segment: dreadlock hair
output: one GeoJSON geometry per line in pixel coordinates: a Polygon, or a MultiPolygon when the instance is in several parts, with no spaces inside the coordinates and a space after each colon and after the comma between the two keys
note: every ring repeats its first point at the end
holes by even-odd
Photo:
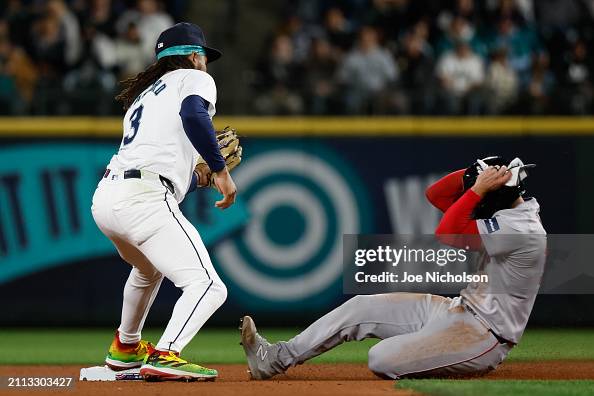
{"type": "Polygon", "coordinates": [[[116,101],[120,101],[122,103],[124,110],[127,110],[132,104],[138,95],[151,85],[167,72],[179,69],[195,69],[193,64],[186,55],[176,55],[174,56],[167,56],[160,59],[151,65],[145,70],[139,73],[135,76],[121,81],[122,91],[115,97],[116,101]]]}

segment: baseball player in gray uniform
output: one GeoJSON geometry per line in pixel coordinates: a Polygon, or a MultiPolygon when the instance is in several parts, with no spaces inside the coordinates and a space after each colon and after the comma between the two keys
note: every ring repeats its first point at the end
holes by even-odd
{"type": "Polygon", "coordinates": [[[480,271],[489,275],[489,283],[470,284],[455,298],[415,293],[398,293],[356,296],[319,319],[291,340],[272,344],[259,334],[252,318],[245,315],[240,326],[242,342],[252,379],[268,379],[327,351],[344,342],[374,338],[382,340],[369,350],[368,365],[371,371],[383,378],[446,376],[480,374],[495,369],[520,340],[532,309],[544,269],[546,242],[546,234],[539,217],[539,205],[535,198],[523,198],[527,165],[517,158],[510,162],[499,157],[490,157],[476,162],[467,169],[451,173],[428,188],[427,199],[445,213],[435,233],[441,241],[456,246],[474,240],[480,242],[481,258],[480,271]],[[456,238],[446,238],[455,234],[456,238]]]}

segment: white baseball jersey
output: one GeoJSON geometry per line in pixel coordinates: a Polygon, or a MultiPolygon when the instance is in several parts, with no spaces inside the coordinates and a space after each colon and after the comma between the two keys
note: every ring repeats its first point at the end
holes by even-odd
{"type": "Polygon", "coordinates": [[[205,72],[191,69],[179,69],[167,73],[144,91],[127,110],[123,122],[124,135],[119,152],[112,157],[108,167],[112,172],[117,173],[130,169],[147,170],[167,178],[174,184],[176,202],[182,202],[190,186],[193,171],[199,155],[185,133],[180,115],[181,103],[188,96],[197,95],[209,102],[208,112],[211,118],[214,116],[217,91],[213,78],[205,72]]]}
{"type": "Polygon", "coordinates": [[[497,211],[491,219],[476,219],[481,238],[486,251],[479,271],[488,275],[489,283],[471,283],[461,293],[463,300],[478,316],[482,321],[498,335],[511,342],[518,343],[528,321],[540,284],[544,269],[546,249],[546,234],[539,217],[539,203],[532,197],[516,207],[497,211]]]}

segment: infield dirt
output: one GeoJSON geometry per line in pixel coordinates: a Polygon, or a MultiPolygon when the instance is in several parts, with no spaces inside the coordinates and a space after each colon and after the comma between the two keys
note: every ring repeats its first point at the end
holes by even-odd
{"type": "MultiPolygon", "coordinates": [[[[213,382],[202,382],[184,383],[174,382],[148,383],[140,381],[94,382],[76,382],[74,389],[54,390],[51,394],[82,395],[91,395],[119,394],[144,396],[181,394],[230,396],[253,395],[263,396],[306,395],[318,394],[347,396],[376,395],[414,395],[412,391],[394,389],[394,381],[381,380],[373,375],[364,364],[312,364],[296,367],[286,374],[267,381],[250,381],[244,365],[212,365],[219,370],[220,378],[213,382]]],[[[517,379],[534,379],[549,380],[572,379],[594,379],[594,361],[545,361],[541,362],[516,362],[504,363],[498,369],[481,378],[494,380],[517,379]]],[[[0,366],[0,376],[68,376],[78,378],[81,366],[43,366],[0,366]]],[[[28,393],[26,389],[16,390],[5,389],[0,390],[0,394],[13,396],[28,393]]],[[[50,393],[45,391],[31,390],[32,394],[50,393]]]]}

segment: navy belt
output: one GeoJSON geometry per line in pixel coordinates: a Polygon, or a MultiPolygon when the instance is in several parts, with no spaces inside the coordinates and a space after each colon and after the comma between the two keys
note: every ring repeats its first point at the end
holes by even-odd
{"type": "MultiPolygon", "coordinates": [[[[129,179],[133,178],[138,179],[142,179],[142,172],[138,169],[130,169],[123,172],[123,179],[129,179]]],[[[165,187],[169,189],[172,194],[174,193],[174,186],[172,182],[167,178],[163,176],[159,175],[159,178],[165,187]]],[[[104,172],[103,178],[107,178],[111,171],[110,169],[106,169],[105,174],[104,172]]]]}

